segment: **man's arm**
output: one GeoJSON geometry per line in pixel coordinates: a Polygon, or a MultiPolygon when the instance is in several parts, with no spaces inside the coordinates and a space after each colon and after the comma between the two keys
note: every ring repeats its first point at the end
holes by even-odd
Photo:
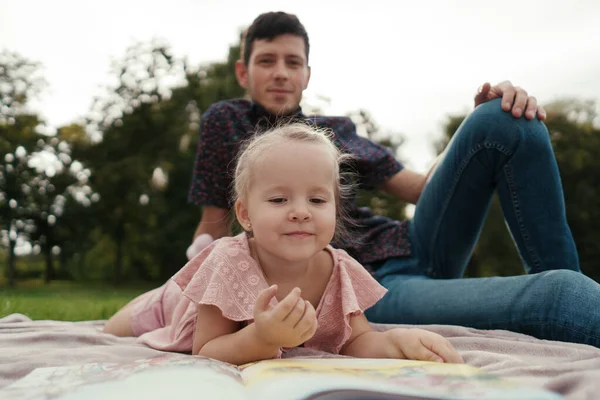
{"type": "Polygon", "coordinates": [[[202,215],[201,220],[194,233],[193,238],[195,239],[203,234],[209,235],[213,240],[226,236],[230,236],[230,226],[228,198],[228,189],[231,185],[231,174],[227,167],[233,162],[235,155],[229,146],[224,145],[237,133],[225,122],[239,117],[239,113],[231,103],[226,101],[213,104],[206,110],[201,119],[198,143],[194,164],[188,198],[193,203],[202,206],[202,215]]]}
{"type": "Polygon", "coordinates": [[[409,203],[416,204],[425,186],[427,180],[427,176],[409,170],[404,168],[389,179],[383,182],[381,186],[382,189],[400,199],[409,203]]]}
{"type": "Polygon", "coordinates": [[[231,229],[229,215],[229,211],[220,207],[210,206],[204,206],[202,212],[201,220],[194,234],[193,239],[204,233],[210,234],[214,240],[226,236],[231,236],[231,229]]]}

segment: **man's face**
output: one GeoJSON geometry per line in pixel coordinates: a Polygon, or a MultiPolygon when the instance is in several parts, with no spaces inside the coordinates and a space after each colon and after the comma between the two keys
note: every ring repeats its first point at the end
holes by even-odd
{"type": "Polygon", "coordinates": [[[302,37],[289,34],[285,34],[276,37],[270,41],[261,39],[253,41],[248,67],[240,60],[236,65],[236,75],[241,86],[247,89],[252,100],[260,104],[273,114],[283,115],[295,112],[300,104],[303,90],[307,87],[310,76],[310,69],[307,64],[304,41],[302,37]]]}

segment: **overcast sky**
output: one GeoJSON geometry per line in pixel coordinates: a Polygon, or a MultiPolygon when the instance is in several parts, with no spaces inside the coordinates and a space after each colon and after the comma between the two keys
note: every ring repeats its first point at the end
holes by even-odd
{"type": "Polygon", "coordinates": [[[308,99],[321,95],[331,98],[328,113],[341,114],[365,107],[383,128],[404,134],[408,138],[401,155],[416,170],[425,171],[432,159],[432,141],[440,136],[446,114],[469,111],[476,88],[485,81],[496,83],[505,79],[522,86],[544,103],[560,97],[600,98],[600,1],[526,1],[507,0],[492,2],[477,0],[451,1],[344,1],[306,0],[295,2],[276,0],[206,0],[134,1],[126,0],[82,1],[0,0],[0,48],[17,52],[44,65],[44,74],[50,85],[35,106],[53,127],[68,123],[87,113],[93,96],[108,79],[110,59],[122,57],[127,47],[139,41],[148,41],[154,37],[165,39],[172,47],[176,56],[185,57],[194,64],[224,60],[230,44],[236,43],[240,28],[248,25],[260,12],[281,10],[297,14],[310,35],[312,78],[306,94],[308,99]]]}

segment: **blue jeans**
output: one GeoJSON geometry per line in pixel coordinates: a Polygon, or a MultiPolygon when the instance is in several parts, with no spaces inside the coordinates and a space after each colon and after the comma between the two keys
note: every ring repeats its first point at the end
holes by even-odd
{"type": "Polygon", "coordinates": [[[484,329],[505,329],[532,335],[538,338],[585,343],[600,347],[600,285],[581,273],[576,248],[566,219],[564,199],[559,172],[545,125],[537,119],[514,118],[511,114],[503,111],[499,99],[481,105],[464,121],[449,144],[446,154],[420,197],[410,227],[410,237],[413,249],[412,256],[387,260],[376,272],[376,277],[389,291],[381,301],[365,313],[372,322],[415,324],[452,324],[484,329]],[[498,193],[506,221],[524,264],[527,275],[508,277],[462,278],[483,225],[494,191],[498,193]]]}

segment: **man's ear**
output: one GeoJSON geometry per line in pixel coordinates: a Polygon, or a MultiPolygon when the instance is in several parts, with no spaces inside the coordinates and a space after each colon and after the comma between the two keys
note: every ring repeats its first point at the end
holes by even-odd
{"type": "Polygon", "coordinates": [[[248,231],[252,230],[247,227],[252,225],[251,224],[250,220],[246,206],[242,200],[238,199],[235,203],[235,207],[236,217],[243,229],[248,231]]]}
{"type": "Polygon", "coordinates": [[[237,60],[235,66],[235,72],[237,80],[240,86],[247,90],[248,87],[248,69],[243,60],[237,60]]]}
{"type": "Polygon", "coordinates": [[[311,74],[311,67],[309,66],[307,66],[307,70],[308,70],[306,81],[304,85],[304,90],[307,89],[310,80],[311,74]]]}

